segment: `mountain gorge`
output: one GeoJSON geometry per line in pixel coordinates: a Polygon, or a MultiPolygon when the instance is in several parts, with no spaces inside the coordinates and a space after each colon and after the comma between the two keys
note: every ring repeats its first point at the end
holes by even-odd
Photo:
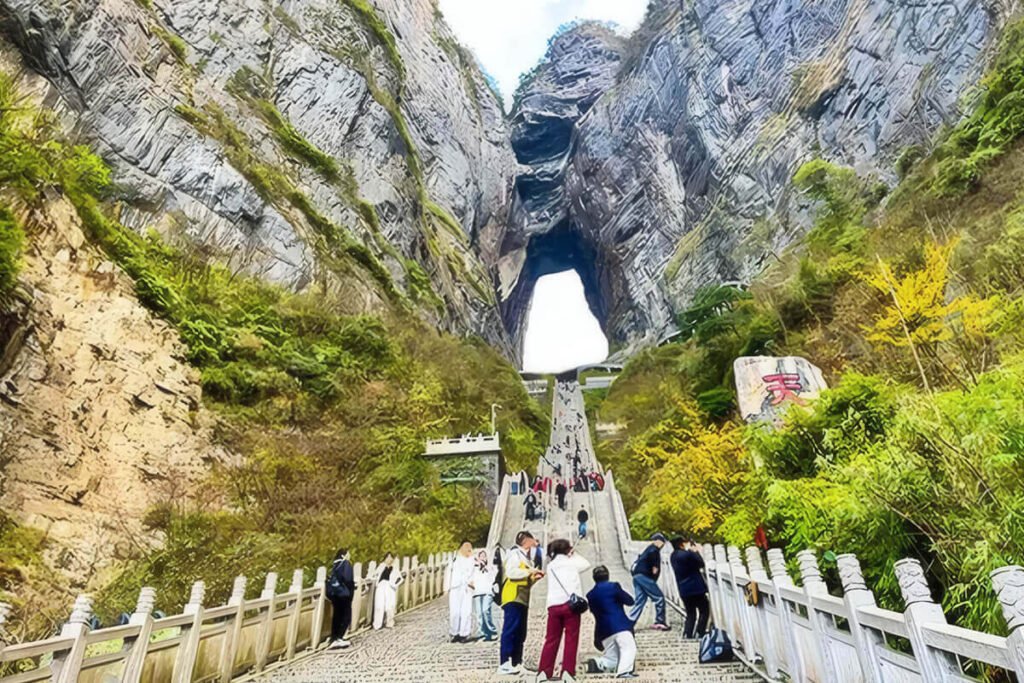
{"type": "MultiPolygon", "coordinates": [[[[10,591],[24,615],[64,607],[39,585],[55,568],[68,586],[103,590],[112,605],[126,604],[147,580],[182,597],[194,577],[263,571],[281,561],[315,565],[341,541],[359,552],[412,552],[479,531],[486,513],[475,491],[447,488],[419,456],[424,438],[488,429],[487,405],[501,403],[499,423],[510,467],[534,462],[547,437],[547,415],[526,394],[516,370],[536,280],[571,267],[581,274],[589,305],[621,359],[683,331],[708,285],[752,285],[821,230],[822,215],[852,223],[883,207],[885,195],[928,157],[985,97],[982,79],[1017,8],[1010,0],[929,0],[912,4],[875,0],[652,0],[643,25],[631,36],[592,21],[574,24],[552,39],[547,56],[524,78],[508,115],[471,53],[461,46],[432,0],[0,0],[0,552],[0,593],[10,591]]],[[[841,286],[823,278],[795,313],[765,302],[750,348],[733,345],[686,377],[714,368],[700,409],[720,420],[727,362],[744,350],[813,350],[832,371],[869,345],[838,342],[805,321],[828,327],[820,302],[841,286]],[[814,343],[775,342],[776,319],[814,343]]],[[[918,237],[922,226],[907,218],[884,233],[891,242],[918,237]]],[[[810,247],[806,259],[832,274],[833,256],[810,247]]]]}

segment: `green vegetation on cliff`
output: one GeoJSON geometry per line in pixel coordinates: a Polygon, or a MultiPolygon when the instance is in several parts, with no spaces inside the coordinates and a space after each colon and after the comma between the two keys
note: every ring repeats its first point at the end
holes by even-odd
{"type": "MultiPolygon", "coordinates": [[[[344,290],[315,287],[303,293],[292,293],[209,261],[187,243],[169,243],[154,233],[142,236],[121,225],[106,166],[86,148],[67,145],[53,121],[21,103],[16,120],[0,129],[0,183],[7,189],[0,198],[24,213],[61,194],[75,207],[88,238],[133,279],[140,301],[177,328],[192,363],[201,370],[206,406],[217,412],[219,439],[239,460],[218,468],[196,496],[171,498],[149,512],[145,524],[164,541],[161,549],[122,556],[128,568],[96,600],[105,617],[131,607],[142,584],[156,586],[161,610],[177,609],[195,579],[211,580],[211,601],[226,598],[231,576],[242,572],[258,582],[266,571],[321,566],[341,545],[368,559],[391,552],[425,553],[456,544],[462,537],[483,538],[489,521],[479,488],[443,486],[436,467],[421,457],[425,438],[489,430],[489,404],[501,403],[498,423],[509,467],[525,467],[536,460],[548,433],[547,416],[527,395],[516,370],[482,341],[437,333],[398,305],[378,316],[353,315],[344,290]]],[[[18,571],[35,556],[12,555],[3,588],[30,594],[30,583],[48,578],[18,571]]],[[[254,177],[266,177],[265,187],[294,201],[272,167],[253,166],[254,177]]],[[[228,140],[238,131],[219,122],[216,111],[190,112],[202,126],[218,126],[228,140]]],[[[24,538],[0,529],[0,548],[24,538]]],[[[15,92],[3,76],[0,92],[15,92]]]]}
{"type": "MultiPolygon", "coordinates": [[[[1024,354],[1024,204],[1018,188],[1024,161],[1019,44],[1023,23],[1009,29],[1002,54],[995,61],[975,113],[947,134],[932,155],[907,154],[900,163],[903,180],[887,200],[878,182],[817,159],[801,167],[793,181],[818,205],[816,223],[803,242],[785,253],[748,288],[708,287],[679,316],[682,340],[635,356],[597,409],[602,422],[618,422],[626,429],[599,445],[600,457],[617,475],[638,533],[661,528],[743,546],[752,544],[758,527],[791,556],[804,548],[857,554],[883,605],[901,606],[892,566],[902,556],[922,559],[947,611],[961,625],[996,632],[1006,629],[988,582],[988,572],[1024,556],[1024,354]],[[802,355],[823,369],[832,387],[810,409],[792,408],[778,428],[744,425],[735,413],[732,362],[739,355],[802,355]]],[[[838,585],[834,566],[825,561],[828,579],[838,585]]]]}

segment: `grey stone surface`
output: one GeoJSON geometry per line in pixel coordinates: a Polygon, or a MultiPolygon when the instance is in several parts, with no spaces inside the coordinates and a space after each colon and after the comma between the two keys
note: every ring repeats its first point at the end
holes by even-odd
{"type": "Polygon", "coordinates": [[[613,344],[628,348],[657,340],[674,329],[673,313],[686,305],[699,285],[746,280],[762,267],[768,248],[777,250],[807,230],[807,205],[790,190],[790,180],[800,164],[817,154],[891,181],[893,161],[905,146],[926,141],[943,125],[961,116],[962,96],[978,81],[987,51],[1016,2],[985,0],[925,0],[907,4],[885,0],[696,0],[684,3],[664,0],[651,43],[637,46],[634,63],[579,121],[557,198],[535,200],[534,225],[541,229],[562,210],[597,258],[607,332],[613,344]],[[769,229],[752,236],[753,226],[766,218],[769,229]]]}
{"type": "MultiPolygon", "coordinates": [[[[478,279],[485,293],[492,288],[488,268],[494,264],[502,236],[514,162],[502,110],[474,63],[461,52],[431,0],[372,0],[393,35],[406,72],[405,89],[398,99],[421,158],[428,195],[461,223],[463,238],[432,238],[453,254],[432,255],[404,143],[390,114],[374,99],[360,68],[367,63],[381,89],[396,93],[398,77],[384,47],[346,3],[335,0],[154,0],[150,9],[133,0],[87,0],[71,3],[54,0],[1,0],[0,33],[19,48],[29,65],[53,84],[48,99],[75,133],[94,144],[114,167],[120,195],[129,202],[122,218],[140,231],[154,224],[164,232],[186,233],[196,244],[248,271],[300,290],[328,270],[310,245],[310,229],[294,209],[267,201],[231,162],[221,145],[176,113],[177,107],[216,105],[249,137],[254,151],[267,165],[286,171],[313,200],[319,210],[375,250],[401,286],[405,276],[401,262],[380,245],[371,227],[343,193],[278,144],[259,115],[228,90],[231,79],[244,68],[265,77],[265,95],[306,139],[351,169],[360,195],[377,208],[384,237],[400,257],[417,259],[431,276],[448,309],[436,322],[449,329],[479,333],[500,347],[507,347],[492,295],[480,296],[461,274],[478,279]],[[162,33],[181,37],[185,59],[177,60],[162,33]]],[[[347,282],[355,310],[375,310],[382,304],[366,273],[354,267],[347,282]]]]}

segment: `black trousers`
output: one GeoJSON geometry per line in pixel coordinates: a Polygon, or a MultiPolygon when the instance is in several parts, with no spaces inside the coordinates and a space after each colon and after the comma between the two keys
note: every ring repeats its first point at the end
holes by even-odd
{"type": "Polygon", "coordinates": [[[332,605],[331,640],[342,639],[349,628],[351,624],[352,614],[352,603],[353,599],[350,595],[349,597],[334,599],[331,600],[332,605]]]}
{"type": "Polygon", "coordinates": [[[707,594],[699,594],[701,595],[686,596],[682,597],[686,612],[684,630],[684,637],[688,638],[701,637],[706,633],[709,616],[709,604],[707,594]]]}

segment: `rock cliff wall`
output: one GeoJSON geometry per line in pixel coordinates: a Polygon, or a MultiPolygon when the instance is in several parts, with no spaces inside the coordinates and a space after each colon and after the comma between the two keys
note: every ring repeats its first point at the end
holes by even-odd
{"type": "Polygon", "coordinates": [[[53,87],[46,99],[83,138],[94,144],[116,171],[126,223],[141,230],[153,225],[255,274],[301,289],[315,279],[338,280],[351,290],[354,310],[377,310],[389,299],[407,299],[425,316],[447,329],[480,334],[501,348],[508,348],[498,314],[490,272],[505,230],[507,201],[514,165],[503,111],[472,58],[459,46],[431,0],[314,0],[271,2],[257,0],[87,0],[82,2],[1,0],[0,31],[19,48],[29,66],[45,76],[53,87]]]}
{"type": "MultiPolygon", "coordinates": [[[[606,91],[575,125],[571,148],[558,162],[558,191],[536,192],[538,170],[522,175],[505,254],[528,261],[517,237],[547,231],[553,222],[566,221],[600,265],[600,289],[591,296],[600,299],[605,327],[613,346],[624,350],[655,341],[674,330],[674,313],[685,307],[694,291],[703,284],[745,280],[761,268],[767,251],[789,244],[806,229],[805,208],[788,187],[800,163],[819,155],[892,181],[894,160],[909,145],[928,142],[943,125],[958,120],[984,67],[985,57],[1015,5],[1008,0],[927,0],[910,4],[881,0],[665,0],[654,4],[640,41],[632,40],[623,70],[610,85],[605,73],[599,88],[606,91]]],[[[559,103],[559,88],[573,94],[575,85],[535,78],[522,93],[520,114],[528,125],[551,107],[543,97],[559,103]]],[[[571,66],[589,54],[583,38],[562,38],[579,46],[570,55],[554,50],[548,59],[571,66]]],[[[515,135],[523,123],[515,121],[513,143],[555,137],[515,135]]],[[[514,336],[522,333],[517,325],[506,304],[505,317],[514,336]]],[[[502,270],[502,282],[512,282],[510,275],[530,268],[502,270]]],[[[566,118],[555,115],[551,127],[560,131],[566,118]]],[[[556,64],[542,67],[541,74],[561,68],[556,64]]],[[[514,294],[503,291],[518,311],[514,294]]]]}

